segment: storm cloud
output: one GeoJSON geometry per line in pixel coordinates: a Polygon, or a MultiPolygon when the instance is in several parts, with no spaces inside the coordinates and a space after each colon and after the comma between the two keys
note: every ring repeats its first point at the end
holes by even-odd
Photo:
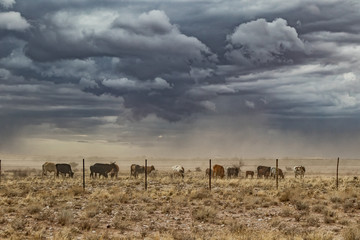
{"type": "Polygon", "coordinates": [[[328,0],[322,1],[230,1],[173,1],[166,3],[162,1],[103,1],[52,1],[0,0],[0,135],[0,150],[13,152],[29,139],[41,139],[90,143],[117,143],[125,148],[136,148],[136,154],[219,155],[263,156],[270,155],[315,155],[326,156],[338,153],[356,157],[359,152],[354,146],[360,141],[356,132],[360,127],[356,120],[360,117],[360,73],[358,69],[360,52],[359,2],[355,1],[328,0]]]}

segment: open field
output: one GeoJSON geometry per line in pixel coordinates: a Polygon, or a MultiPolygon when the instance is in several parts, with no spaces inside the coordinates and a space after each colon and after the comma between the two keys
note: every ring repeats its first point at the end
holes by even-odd
{"type": "Polygon", "coordinates": [[[202,172],[186,172],[185,178],[172,178],[170,172],[163,169],[149,175],[148,191],[144,191],[143,175],[138,179],[129,178],[129,171],[121,170],[119,179],[89,179],[89,172],[86,173],[86,191],[82,189],[81,173],[76,171],[74,179],[60,177],[55,179],[51,176],[41,177],[39,171],[34,170],[31,174],[5,173],[0,184],[0,239],[173,239],[347,239],[360,239],[360,181],[352,175],[341,174],[339,191],[335,190],[335,177],[324,175],[306,175],[304,179],[295,179],[292,173],[288,172],[285,179],[279,182],[279,191],[275,187],[275,181],[271,179],[214,179],[211,192],[207,188],[208,181],[202,172]]]}

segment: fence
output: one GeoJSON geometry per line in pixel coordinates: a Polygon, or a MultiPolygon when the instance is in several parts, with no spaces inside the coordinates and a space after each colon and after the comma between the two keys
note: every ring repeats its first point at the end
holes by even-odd
{"type": "MultiPolygon", "coordinates": [[[[275,185],[276,189],[280,188],[279,187],[279,161],[280,160],[276,159],[275,164],[276,168],[275,175],[275,180],[276,178],[275,185]]],[[[213,173],[212,166],[212,161],[213,160],[209,159],[209,172],[208,187],[211,192],[212,186],[212,177],[213,173]]],[[[144,173],[145,173],[144,185],[144,189],[147,190],[148,188],[148,172],[147,168],[148,164],[148,160],[146,158],[145,161],[145,169],[144,173]]],[[[340,188],[339,187],[339,167],[340,159],[338,156],[336,163],[336,189],[340,188]]],[[[82,170],[82,181],[83,189],[85,190],[86,185],[85,168],[85,159],[83,159],[82,170]]],[[[0,184],[2,180],[2,165],[3,161],[1,159],[0,162],[0,184]]],[[[13,173],[17,170],[12,170],[13,173]]],[[[246,165],[245,168],[246,166],[248,167],[250,165],[246,165]]],[[[255,166],[257,165],[253,165],[251,166],[255,166]]]]}

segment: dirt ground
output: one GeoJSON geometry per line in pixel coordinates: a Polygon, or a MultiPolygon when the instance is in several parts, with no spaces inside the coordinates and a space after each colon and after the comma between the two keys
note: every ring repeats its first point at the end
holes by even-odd
{"type": "Polygon", "coordinates": [[[292,172],[286,172],[285,180],[280,180],[278,191],[274,179],[245,179],[243,170],[240,177],[232,179],[213,179],[211,192],[208,188],[208,180],[205,176],[204,169],[186,171],[185,178],[175,177],[168,170],[158,170],[149,175],[148,190],[144,191],[144,175],[136,179],[130,177],[128,171],[121,171],[118,179],[90,179],[86,172],[86,189],[82,189],[82,175],[79,171],[75,173],[75,179],[49,176],[41,177],[40,169],[27,172],[5,172],[0,183],[0,239],[347,239],[360,239],[360,181],[352,175],[344,174],[340,176],[339,190],[336,190],[335,177],[317,174],[305,175],[304,179],[295,179],[292,172]]]}

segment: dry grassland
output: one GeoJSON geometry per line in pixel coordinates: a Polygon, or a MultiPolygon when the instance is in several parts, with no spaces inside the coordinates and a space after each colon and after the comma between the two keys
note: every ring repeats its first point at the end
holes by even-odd
{"type": "Polygon", "coordinates": [[[172,178],[170,172],[159,171],[150,175],[148,191],[144,191],[143,176],[138,179],[129,178],[129,172],[121,172],[119,180],[103,179],[90,180],[87,173],[86,191],[82,189],[81,173],[76,171],[74,179],[64,178],[56,178],[49,176],[43,178],[34,174],[30,175],[3,176],[0,186],[0,239],[210,239],[332,239],[360,239],[360,181],[349,176],[341,176],[339,190],[335,190],[335,181],[333,177],[323,176],[307,176],[303,179],[295,179],[290,173],[279,184],[279,190],[276,190],[274,180],[237,178],[213,180],[211,193],[207,188],[208,181],[202,172],[187,172],[184,180],[180,178],[172,178]]]}

